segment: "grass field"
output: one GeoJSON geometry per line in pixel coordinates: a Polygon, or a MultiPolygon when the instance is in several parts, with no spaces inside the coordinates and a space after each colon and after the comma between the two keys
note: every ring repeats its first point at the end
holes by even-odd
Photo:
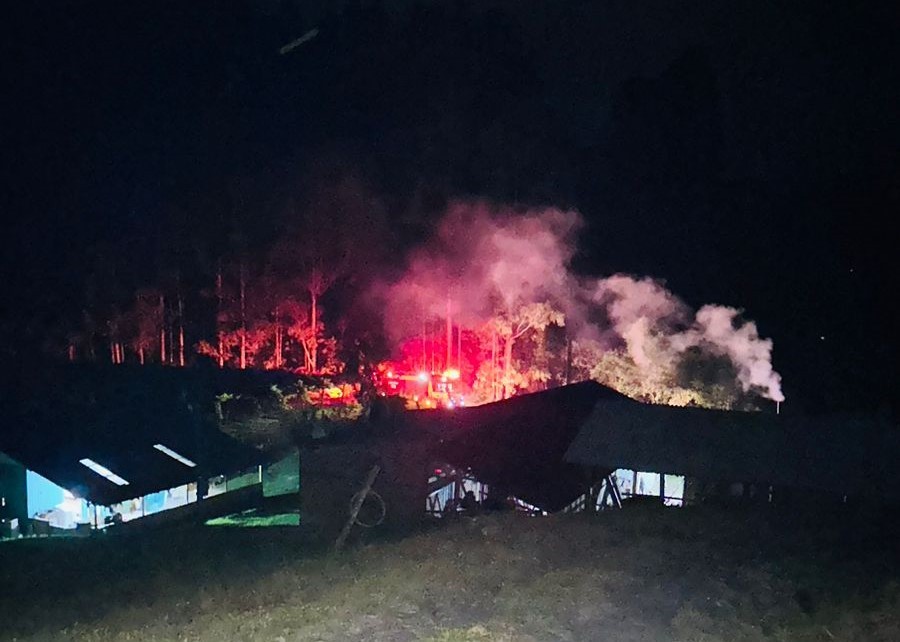
{"type": "Polygon", "coordinates": [[[518,514],[487,515],[456,521],[404,539],[370,541],[338,556],[309,548],[296,528],[264,529],[195,528],[125,537],[17,541],[0,544],[0,640],[164,640],[193,641],[392,640],[469,641],[514,640],[678,640],[702,642],[768,640],[900,640],[899,531],[883,517],[847,512],[807,514],[695,508],[679,510],[637,506],[593,516],[528,517],[518,514]]]}

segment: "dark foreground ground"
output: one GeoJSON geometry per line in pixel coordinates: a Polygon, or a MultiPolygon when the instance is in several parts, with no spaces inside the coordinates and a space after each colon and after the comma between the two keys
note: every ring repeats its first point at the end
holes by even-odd
{"type": "Polygon", "coordinates": [[[640,506],[594,516],[535,518],[509,514],[464,519],[403,540],[371,542],[339,556],[311,551],[298,539],[296,529],[194,529],[140,536],[0,543],[0,639],[237,641],[348,640],[490,641],[499,640],[687,640],[703,642],[757,640],[900,640],[899,532],[882,517],[846,512],[811,515],[698,508],[679,510],[640,506]]]}

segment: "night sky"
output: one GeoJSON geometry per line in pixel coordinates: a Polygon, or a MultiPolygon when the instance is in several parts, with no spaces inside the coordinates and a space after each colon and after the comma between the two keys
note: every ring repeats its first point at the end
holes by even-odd
{"type": "MultiPolygon", "coordinates": [[[[476,2],[352,2],[348,4],[268,0],[167,2],[26,2],[3,19],[3,178],[2,353],[23,358],[79,320],[88,281],[113,299],[153,282],[173,256],[202,282],[210,262],[240,228],[249,251],[265,251],[324,186],[350,181],[358,198],[387,221],[387,233],[369,242],[383,248],[384,268],[429,234],[446,200],[460,196],[578,209],[588,222],[576,268],[587,273],[627,272],[659,278],[694,307],[709,302],[741,307],[775,343],[774,366],[784,376],[785,408],[897,410],[896,223],[900,205],[900,60],[893,3],[785,3],[476,2]],[[285,55],[278,49],[312,29],[319,34],[285,55]]],[[[336,214],[317,207],[326,228],[336,214]]]]}

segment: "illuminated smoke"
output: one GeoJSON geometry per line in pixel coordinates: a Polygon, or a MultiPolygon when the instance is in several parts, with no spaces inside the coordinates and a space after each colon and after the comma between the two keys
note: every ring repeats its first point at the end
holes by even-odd
{"type": "Polygon", "coordinates": [[[622,274],[596,281],[593,300],[605,308],[612,330],[622,339],[632,360],[650,375],[678,361],[686,350],[695,347],[708,354],[727,357],[735,367],[743,391],[754,391],[769,399],[783,401],[780,375],[773,370],[771,362],[772,340],[760,338],[755,322],[740,320],[740,311],[726,306],[704,305],[695,313],[660,283],[648,278],[637,279],[622,274]]]}
{"type": "Polygon", "coordinates": [[[737,309],[714,305],[705,305],[695,312],[657,280],[618,274],[603,278],[587,278],[575,275],[569,265],[577,250],[577,235],[583,225],[578,213],[550,208],[521,211],[480,202],[453,204],[440,223],[435,237],[411,253],[403,277],[378,288],[377,294],[390,338],[396,341],[420,335],[425,321],[444,318],[449,298],[454,322],[474,328],[501,312],[523,303],[548,301],[565,312],[570,332],[601,341],[605,346],[623,345],[636,365],[651,378],[673,369],[689,348],[706,354],[727,358],[733,363],[741,387],[776,401],[783,400],[779,375],[771,368],[772,341],[759,337],[755,322],[742,320],[737,309]]]}
{"type": "Polygon", "coordinates": [[[697,312],[695,327],[681,336],[685,338],[690,337],[696,345],[717,354],[727,356],[738,369],[738,378],[745,391],[752,389],[761,390],[763,396],[776,401],[784,401],[784,396],[781,390],[781,376],[773,370],[771,362],[772,340],[760,338],[754,321],[739,321],[739,310],[723,306],[705,305],[697,312]]]}
{"type": "Polygon", "coordinates": [[[484,203],[458,203],[451,206],[439,226],[435,238],[412,253],[404,276],[392,284],[382,285],[379,293],[384,309],[387,331],[393,340],[421,333],[423,319],[444,316],[449,297],[454,318],[464,325],[477,325],[487,321],[499,310],[512,308],[516,303],[550,300],[564,306],[573,280],[567,267],[575,249],[573,236],[582,223],[578,214],[553,209],[521,212],[494,207],[484,203]]]}

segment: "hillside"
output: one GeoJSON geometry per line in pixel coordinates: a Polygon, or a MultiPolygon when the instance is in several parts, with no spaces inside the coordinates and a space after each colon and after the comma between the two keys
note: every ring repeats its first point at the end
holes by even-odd
{"type": "Polygon", "coordinates": [[[0,618],[3,640],[134,640],[243,641],[340,640],[600,640],[900,640],[900,590],[896,581],[896,528],[877,516],[846,512],[813,515],[762,513],[705,508],[668,510],[653,506],[636,506],[599,515],[532,518],[517,514],[487,515],[443,525],[425,533],[398,541],[374,541],[340,556],[305,549],[297,530],[210,528],[123,538],[16,541],[0,545],[0,618]]]}

